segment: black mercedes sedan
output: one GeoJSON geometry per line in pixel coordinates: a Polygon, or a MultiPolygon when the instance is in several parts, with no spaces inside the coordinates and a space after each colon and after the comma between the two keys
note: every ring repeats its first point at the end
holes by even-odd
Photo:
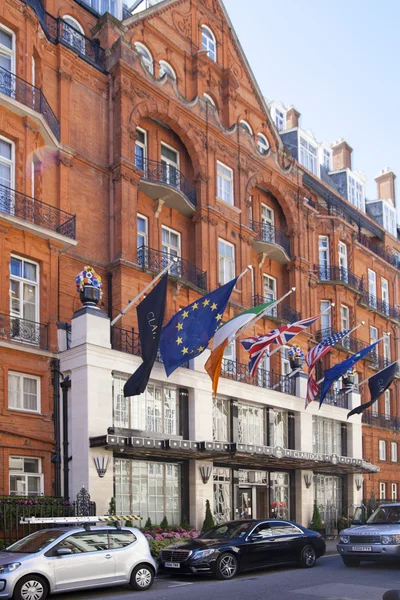
{"type": "Polygon", "coordinates": [[[269,520],[244,520],[227,522],[216,526],[196,539],[175,543],[161,551],[159,559],[159,572],[174,574],[209,574],[221,579],[232,579],[238,572],[287,563],[297,563],[305,568],[313,568],[317,559],[325,553],[326,545],[319,533],[312,531],[292,522],[268,519],[269,520]]]}

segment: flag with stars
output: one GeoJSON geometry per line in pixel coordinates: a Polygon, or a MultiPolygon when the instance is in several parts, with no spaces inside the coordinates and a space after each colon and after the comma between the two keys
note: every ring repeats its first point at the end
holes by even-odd
{"type": "Polygon", "coordinates": [[[160,343],[160,350],[167,377],[177,368],[188,361],[200,355],[207,347],[210,340],[214,335],[221,322],[232,291],[237,281],[237,278],[197,300],[175,314],[162,331],[160,343]]]}

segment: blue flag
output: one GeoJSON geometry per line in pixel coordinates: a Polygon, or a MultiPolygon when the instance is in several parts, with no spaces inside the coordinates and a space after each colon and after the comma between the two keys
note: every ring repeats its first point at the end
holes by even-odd
{"type": "Polygon", "coordinates": [[[320,394],[319,408],[321,406],[328,391],[332,384],[336,381],[350,369],[360,360],[365,356],[371,352],[379,342],[379,340],[361,351],[345,360],[344,361],[325,371],[320,394]]]}
{"type": "Polygon", "coordinates": [[[137,312],[141,350],[143,362],[124,385],[124,397],[128,397],[138,395],[145,391],[158,351],[165,311],[168,280],[168,276],[166,273],[158,283],[137,307],[137,312]]]}
{"type": "Polygon", "coordinates": [[[233,289],[237,281],[236,278],[223,286],[194,302],[174,315],[167,325],[163,328],[160,343],[160,350],[167,377],[178,367],[201,354],[207,347],[209,342],[222,322],[223,315],[233,289]]]}
{"type": "Polygon", "coordinates": [[[394,362],[368,379],[368,383],[371,395],[371,400],[355,408],[348,413],[347,418],[355,414],[360,414],[373,405],[381,394],[383,394],[390,386],[396,374],[398,367],[398,363],[394,362]]]}

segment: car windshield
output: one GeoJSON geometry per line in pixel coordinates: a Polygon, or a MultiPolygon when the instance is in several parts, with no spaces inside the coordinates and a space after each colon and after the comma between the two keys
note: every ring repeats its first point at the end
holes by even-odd
{"type": "Polygon", "coordinates": [[[199,538],[206,539],[226,539],[241,538],[247,535],[251,530],[254,526],[254,522],[232,522],[230,523],[226,523],[215,527],[207,532],[200,535],[199,538]]]}
{"type": "Polygon", "coordinates": [[[45,548],[66,532],[63,530],[51,529],[53,530],[46,530],[38,531],[20,540],[8,547],[5,551],[12,553],[37,553],[45,548]]]}
{"type": "Polygon", "coordinates": [[[400,506],[382,506],[377,509],[374,512],[367,521],[367,525],[374,524],[396,524],[400,523],[400,506]]]}

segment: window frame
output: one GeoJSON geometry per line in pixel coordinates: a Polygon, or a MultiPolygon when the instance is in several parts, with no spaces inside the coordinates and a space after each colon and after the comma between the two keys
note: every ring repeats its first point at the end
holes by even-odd
{"type": "Polygon", "coordinates": [[[21,496],[22,497],[27,497],[32,496],[32,493],[29,493],[28,484],[28,477],[34,477],[39,480],[39,493],[33,497],[38,497],[43,496],[44,492],[44,475],[43,471],[42,458],[35,456],[30,456],[14,454],[10,454],[8,458],[8,475],[9,491],[9,495],[15,497],[21,496]],[[26,460],[24,459],[37,460],[38,462],[38,473],[30,473],[25,471],[25,463],[23,472],[12,472],[9,460],[13,458],[20,459],[26,460]],[[11,477],[25,477],[25,488],[26,494],[24,495],[19,493],[15,494],[11,493],[11,477]]]}
{"type": "MultiPolygon", "coordinates": [[[[9,145],[11,149],[11,159],[6,158],[0,155],[0,163],[5,164],[10,167],[10,182],[9,189],[15,189],[15,143],[9,139],[4,136],[0,135],[0,139],[9,145]]],[[[10,213],[11,211],[11,205],[10,207],[10,213]]],[[[14,212],[12,208],[12,213],[14,212]]]]}
{"type": "Polygon", "coordinates": [[[150,74],[154,76],[154,59],[152,54],[148,47],[140,41],[134,42],[134,47],[140,57],[145,68],[150,74]],[[144,50],[144,54],[138,50],[140,49],[144,50]],[[148,56],[144,56],[145,53],[148,56]]]}
{"type": "Polygon", "coordinates": [[[217,199],[231,206],[234,206],[234,172],[232,168],[218,160],[217,161],[217,186],[216,195],[217,199]],[[229,194],[231,201],[227,200],[222,197],[223,193],[223,185],[219,186],[219,181],[221,178],[221,181],[225,181],[230,183],[230,190],[229,194]],[[229,179],[223,173],[219,171],[219,166],[220,166],[229,171],[231,176],[229,179]],[[222,193],[220,197],[219,192],[220,186],[222,193]]]}
{"type": "Polygon", "coordinates": [[[318,175],[318,151],[316,147],[306,139],[303,136],[299,135],[299,161],[302,166],[314,175],[318,175]]]}
{"type": "MultiPolygon", "coordinates": [[[[39,263],[29,259],[19,256],[15,254],[10,254],[9,270],[9,283],[12,280],[19,282],[20,286],[26,283],[31,285],[35,285],[36,289],[35,322],[36,323],[40,323],[40,267],[39,263]],[[35,283],[22,277],[20,278],[16,276],[11,274],[11,260],[14,259],[22,261],[22,265],[25,262],[35,265],[37,277],[35,283]]],[[[23,294],[20,294],[20,307],[22,307],[22,311],[19,315],[15,314],[12,309],[11,296],[11,285],[9,285],[10,295],[10,316],[20,319],[25,320],[29,320],[24,317],[23,312],[23,294]]]]}
{"type": "Polygon", "coordinates": [[[379,482],[379,499],[382,500],[386,499],[386,483],[384,482],[379,482]]]}
{"type": "Polygon", "coordinates": [[[41,414],[41,381],[40,377],[24,373],[13,371],[8,371],[8,410],[13,411],[25,413],[36,414],[41,414]],[[10,376],[18,377],[22,382],[22,386],[20,386],[20,394],[22,398],[22,404],[24,395],[23,384],[24,379],[30,379],[36,381],[36,400],[37,406],[36,410],[33,410],[25,408],[21,408],[10,406],[10,376]]]}
{"type": "Polygon", "coordinates": [[[386,278],[382,277],[381,278],[381,292],[382,308],[382,312],[387,315],[389,314],[390,298],[389,282],[386,278]]]}
{"type": "Polygon", "coordinates": [[[264,134],[260,132],[260,133],[257,134],[257,149],[259,153],[263,156],[267,154],[270,149],[270,145],[267,138],[264,134]],[[262,149],[264,146],[264,150],[262,149]]]}
{"type": "Polygon", "coordinates": [[[16,36],[15,32],[1,23],[0,26],[0,30],[3,30],[7,35],[11,36],[11,49],[8,48],[0,44],[0,54],[11,57],[11,68],[10,73],[15,75],[16,69],[16,36]]]}
{"type": "Polygon", "coordinates": [[[391,462],[393,462],[397,463],[398,461],[398,443],[392,441],[391,444],[391,462]],[[395,448],[395,452],[394,450],[395,448]]]}
{"type": "Polygon", "coordinates": [[[393,500],[397,500],[397,490],[398,488],[397,483],[393,483],[392,481],[391,486],[391,499],[393,500]]]}
{"type": "Polygon", "coordinates": [[[85,32],[83,27],[78,20],[71,15],[66,14],[61,17],[63,22],[68,26],[67,29],[62,28],[62,38],[68,45],[74,49],[79,51],[82,55],[86,56],[86,49],[85,32]],[[76,36],[68,28],[71,28],[79,34],[83,36],[83,38],[76,36]]]}
{"type": "MultiPolygon", "coordinates": [[[[136,131],[143,133],[145,142],[138,141],[138,139],[135,140],[135,165],[136,167],[141,169],[142,170],[146,170],[137,165],[137,160],[136,151],[136,147],[139,147],[143,149],[143,161],[145,162],[147,158],[147,150],[148,140],[147,131],[140,127],[136,127],[136,131]]],[[[145,167],[145,164],[142,166],[145,167]]]]}
{"type": "Polygon", "coordinates": [[[387,454],[386,441],[384,440],[379,440],[378,443],[378,447],[379,453],[378,451],[379,460],[382,461],[386,461],[387,459],[387,454]]]}
{"type": "Polygon", "coordinates": [[[235,245],[222,238],[218,237],[218,271],[219,285],[224,285],[236,277],[236,249],[235,245]],[[223,281],[221,281],[221,257],[223,260],[223,264],[225,265],[227,260],[233,267],[232,271],[231,269],[232,276],[225,281],[227,274],[225,266],[223,270],[224,274],[223,281]],[[224,244],[232,248],[233,260],[224,255],[220,254],[220,243],[224,244]]]}
{"type": "Polygon", "coordinates": [[[203,51],[207,51],[207,55],[213,62],[217,62],[217,43],[216,38],[211,28],[204,24],[201,24],[201,48],[203,51]],[[206,36],[208,35],[203,36],[204,31],[208,32],[210,37],[206,36]],[[209,43],[214,44],[214,48],[213,50],[209,43]],[[207,39],[207,43],[204,45],[204,38],[207,39]]]}
{"type": "Polygon", "coordinates": [[[254,136],[253,130],[252,129],[250,125],[247,121],[242,119],[242,120],[239,121],[239,126],[241,126],[246,132],[246,133],[252,137],[254,136]]]}
{"type": "Polygon", "coordinates": [[[390,420],[391,418],[391,398],[390,389],[386,389],[384,393],[384,412],[385,420],[390,420]]]}
{"type": "Polygon", "coordinates": [[[176,82],[177,80],[177,76],[175,71],[169,62],[164,60],[160,60],[159,63],[159,78],[161,79],[166,74],[172,79],[176,82]],[[163,68],[164,72],[162,74],[161,71],[163,68]]]}

